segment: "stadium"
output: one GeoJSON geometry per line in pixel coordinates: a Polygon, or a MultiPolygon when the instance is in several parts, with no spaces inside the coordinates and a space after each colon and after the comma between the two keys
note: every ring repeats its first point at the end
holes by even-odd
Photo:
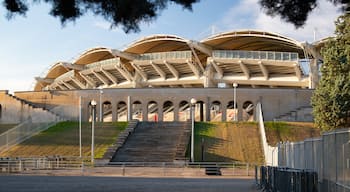
{"type": "Polygon", "coordinates": [[[263,105],[265,119],[270,120],[283,119],[301,121],[312,121],[310,99],[313,89],[317,85],[319,73],[318,68],[321,59],[319,51],[323,41],[312,44],[303,43],[281,35],[265,31],[251,30],[240,30],[216,34],[199,41],[190,40],[172,35],[154,35],[146,37],[132,43],[123,50],[101,47],[89,49],[70,62],[56,62],[42,77],[36,77],[36,83],[32,92],[16,92],[14,96],[37,107],[42,107],[68,119],[77,120],[79,115],[78,106],[82,106],[84,120],[91,118],[88,105],[92,99],[96,100],[98,104],[97,115],[99,120],[112,121],[138,119],[142,121],[172,121],[185,120],[189,118],[190,99],[195,98],[197,102],[196,118],[201,121],[227,121],[237,117],[238,120],[252,120],[254,114],[253,109],[259,100],[263,105]]]}
{"type": "MultiPolygon", "coordinates": [[[[77,122],[83,123],[86,144],[96,122],[97,138],[111,138],[98,157],[113,162],[185,162],[189,159],[187,154],[190,136],[194,136],[194,121],[200,126],[210,125],[215,134],[205,138],[207,142],[212,142],[206,151],[206,160],[215,161],[235,161],[255,163],[276,163],[275,149],[267,146],[263,125],[263,121],[313,122],[310,99],[319,78],[319,66],[322,62],[319,52],[323,45],[323,41],[312,43],[300,42],[284,36],[270,32],[254,30],[241,30],[215,34],[198,42],[172,35],[154,35],[137,40],[122,50],[100,47],[89,49],[70,62],[58,62],[51,66],[42,76],[37,77],[33,91],[15,92],[14,96],[5,91],[0,91],[0,124],[20,124],[1,135],[0,141],[5,141],[0,147],[3,156],[23,155],[23,150],[11,150],[11,147],[29,138],[34,137],[32,141],[37,143],[29,155],[55,155],[60,146],[71,146],[73,150],[66,150],[59,153],[77,156],[74,149],[78,137],[77,122]],[[45,129],[53,134],[50,142],[43,144],[35,140],[35,135],[45,129]],[[125,125],[117,138],[115,127],[118,123],[125,125]],[[56,124],[72,134],[49,128],[56,124]],[[108,129],[114,130],[113,134],[109,134],[108,129]],[[256,121],[250,124],[243,121],[256,121]],[[53,144],[54,139],[58,144],[53,144]]],[[[197,154],[190,158],[193,162],[202,159],[197,149],[197,154]]],[[[93,146],[90,154],[85,146],[85,156],[90,156],[94,161],[93,146]]]]}

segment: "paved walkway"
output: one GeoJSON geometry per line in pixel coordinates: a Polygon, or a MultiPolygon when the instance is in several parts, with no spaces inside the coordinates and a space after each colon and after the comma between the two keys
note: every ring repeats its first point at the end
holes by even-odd
{"type": "Polygon", "coordinates": [[[90,176],[19,176],[12,175],[8,176],[0,176],[0,192],[67,192],[71,191],[78,192],[148,192],[160,192],[165,191],[170,192],[172,191],[187,192],[252,192],[256,191],[253,183],[254,183],[253,179],[223,178],[218,177],[204,178],[161,178],[123,177],[112,177],[90,176]]]}

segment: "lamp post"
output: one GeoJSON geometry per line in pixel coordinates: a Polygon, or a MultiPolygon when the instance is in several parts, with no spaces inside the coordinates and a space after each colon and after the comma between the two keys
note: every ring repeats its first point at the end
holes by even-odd
{"type": "Polygon", "coordinates": [[[197,101],[195,98],[191,98],[190,103],[191,101],[191,118],[192,122],[191,131],[191,162],[194,162],[194,130],[195,114],[195,105],[197,101]]]}
{"type": "Polygon", "coordinates": [[[79,156],[81,159],[82,155],[82,100],[81,102],[82,98],[80,95],[79,100],[79,156]]]}
{"type": "Polygon", "coordinates": [[[99,111],[100,109],[99,116],[99,121],[102,122],[103,122],[103,118],[102,114],[103,116],[102,109],[102,99],[103,89],[101,86],[99,89],[99,94],[100,92],[99,97],[99,111]]]}
{"type": "Polygon", "coordinates": [[[95,118],[95,111],[97,103],[95,100],[93,100],[91,101],[92,111],[92,135],[91,150],[91,162],[93,166],[94,163],[94,134],[95,118]]]}
{"type": "Polygon", "coordinates": [[[236,109],[237,111],[236,106],[236,102],[237,104],[236,99],[237,101],[236,89],[238,86],[238,84],[237,83],[233,83],[234,93],[234,99],[233,104],[234,112],[234,116],[233,120],[236,121],[237,121],[237,112],[236,109]]]}

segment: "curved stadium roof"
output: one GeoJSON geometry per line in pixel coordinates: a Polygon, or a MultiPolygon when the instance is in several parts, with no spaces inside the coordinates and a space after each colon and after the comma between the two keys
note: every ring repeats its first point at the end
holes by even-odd
{"type": "Polygon", "coordinates": [[[199,42],[182,38],[174,35],[154,35],[146,37],[134,42],[123,50],[119,50],[102,47],[93,48],[83,52],[74,62],[60,62],[54,65],[48,72],[45,77],[36,77],[37,82],[34,91],[49,90],[88,89],[97,87],[112,88],[155,87],[217,87],[219,83],[229,85],[236,81],[240,86],[261,87],[309,87],[309,78],[300,67],[299,60],[309,56],[305,55],[306,51],[302,43],[287,37],[270,32],[254,30],[239,30],[216,34],[199,42]]]}

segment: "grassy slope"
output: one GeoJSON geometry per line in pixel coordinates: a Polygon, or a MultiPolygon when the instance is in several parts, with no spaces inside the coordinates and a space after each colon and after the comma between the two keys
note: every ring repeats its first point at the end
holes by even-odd
{"type": "Polygon", "coordinates": [[[207,123],[201,122],[197,122],[195,130],[195,157],[196,161],[201,161],[201,143],[203,138],[204,154],[204,161],[212,161],[227,162],[238,161],[256,163],[263,163],[263,156],[258,127],[256,123],[235,123],[229,122],[223,123],[215,122],[207,123]]]}
{"type": "MultiPolygon", "coordinates": [[[[45,156],[59,155],[64,156],[79,156],[79,122],[62,122],[36,135],[6,152],[0,154],[0,156],[11,157],[22,157],[45,156]]],[[[102,157],[107,148],[114,142],[120,132],[126,128],[128,122],[120,122],[116,123],[111,123],[97,124],[95,128],[95,158],[99,158],[102,157]]],[[[90,123],[83,123],[82,130],[82,148],[83,156],[89,156],[91,151],[91,127],[90,123]]]]}
{"type": "Polygon", "coordinates": [[[306,138],[319,137],[321,133],[319,129],[315,128],[313,123],[295,122],[265,122],[265,127],[266,131],[267,141],[271,146],[275,146],[279,141],[302,141],[306,139],[306,138]]]}

